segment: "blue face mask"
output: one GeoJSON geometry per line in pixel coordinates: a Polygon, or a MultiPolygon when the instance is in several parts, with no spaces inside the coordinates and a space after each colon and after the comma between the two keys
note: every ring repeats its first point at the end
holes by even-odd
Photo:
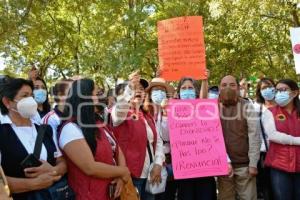
{"type": "Polygon", "coordinates": [[[268,101],[273,100],[275,96],[275,89],[274,87],[271,87],[261,90],[261,94],[264,99],[268,101]]]}
{"type": "Polygon", "coordinates": [[[196,98],[196,94],[194,89],[181,89],[180,92],[180,99],[194,99],[196,98]]]}
{"type": "Polygon", "coordinates": [[[219,95],[218,93],[214,92],[209,92],[208,95],[208,99],[218,99],[219,95]]]}
{"type": "Polygon", "coordinates": [[[151,98],[154,104],[161,105],[162,101],[167,98],[166,96],[166,92],[161,90],[153,90],[151,93],[151,98]]]}
{"type": "Polygon", "coordinates": [[[292,99],[291,97],[290,99],[289,91],[280,91],[282,92],[277,92],[275,96],[275,101],[280,107],[284,107],[289,104],[292,99]]]}
{"type": "Polygon", "coordinates": [[[35,101],[39,104],[42,104],[46,101],[47,97],[47,91],[43,89],[35,89],[33,92],[34,97],[35,101]]]}

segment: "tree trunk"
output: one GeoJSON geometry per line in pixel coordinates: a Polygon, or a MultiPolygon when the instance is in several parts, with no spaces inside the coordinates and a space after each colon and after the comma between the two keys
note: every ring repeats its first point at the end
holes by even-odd
{"type": "Polygon", "coordinates": [[[46,65],[41,65],[39,68],[39,77],[43,79],[44,81],[46,77],[44,76],[46,76],[47,66],[46,65]]]}
{"type": "Polygon", "coordinates": [[[291,12],[293,19],[294,25],[295,27],[299,27],[300,26],[299,17],[297,13],[297,10],[292,10],[291,12]]]}
{"type": "Polygon", "coordinates": [[[28,16],[31,10],[32,6],[33,0],[29,0],[26,7],[25,13],[22,18],[23,21],[26,20],[26,19],[28,16]]]}
{"type": "Polygon", "coordinates": [[[62,69],[58,67],[59,73],[62,75],[63,79],[67,79],[67,78],[62,69]]]}
{"type": "MultiPolygon", "coordinates": [[[[79,47],[80,39],[77,39],[76,42],[75,52],[74,57],[76,70],[76,74],[79,75],[80,73],[80,62],[79,51],[79,47]]],[[[77,33],[80,37],[81,33],[81,25],[82,19],[81,21],[80,16],[76,16],[77,22],[77,33]]]]}
{"type": "Polygon", "coordinates": [[[129,9],[133,9],[134,7],[134,0],[128,0],[128,3],[129,9]]]}
{"type": "Polygon", "coordinates": [[[75,52],[74,57],[75,63],[76,73],[75,71],[76,75],[78,75],[80,74],[80,68],[79,59],[78,52],[78,48],[77,46],[75,52]]]}

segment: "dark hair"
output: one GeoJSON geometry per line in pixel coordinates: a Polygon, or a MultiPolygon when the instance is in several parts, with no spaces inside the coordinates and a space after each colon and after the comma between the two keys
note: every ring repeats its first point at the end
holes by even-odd
{"type": "Polygon", "coordinates": [[[33,91],[33,85],[31,81],[19,78],[15,79],[11,79],[6,82],[2,87],[1,93],[0,95],[1,99],[0,104],[1,113],[4,115],[8,114],[9,111],[8,110],[2,101],[3,97],[7,97],[9,100],[13,101],[17,94],[23,86],[29,86],[33,91]]]}
{"type": "Polygon", "coordinates": [[[107,93],[107,97],[113,96],[114,98],[115,96],[115,89],[109,89],[107,93]]]}
{"type": "Polygon", "coordinates": [[[1,92],[2,91],[4,86],[5,86],[5,84],[9,82],[12,78],[6,75],[0,75],[0,94],[1,92]]]}
{"type": "Polygon", "coordinates": [[[121,95],[124,91],[127,85],[126,83],[120,83],[122,84],[118,84],[115,89],[115,93],[117,97],[118,96],[121,95]]]}
{"type": "Polygon", "coordinates": [[[58,96],[60,94],[66,94],[67,91],[66,91],[69,86],[70,83],[74,81],[71,79],[63,79],[61,80],[55,84],[55,85],[52,89],[52,94],[54,98],[54,101],[58,103],[60,100],[58,96]]]}
{"type": "Polygon", "coordinates": [[[180,89],[182,85],[183,85],[185,81],[191,81],[195,89],[196,97],[197,98],[199,98],[200,85],[199,84],[195,79],[188,77],[183,77],[179,82],[177,88],[178,99],[179,97],[180,99],[180,89]]]}
{"type": "Polygon", "coordinates": [[[12,79],[10,76],[6,75],[0,75],[0,85],[2,85],[6,83],[11,79],[12,79]]]}
{"type": "MultiPolygon", "coordinates": [[[[283,79],[279,81],[276,84],[276,86],[281,83],[284,84],[288,85],[292,91],[297,91],[299,95],[299,88],[296,82],[290,79],[283,79]]],[[[296,109],[298,117],[300,118],[300,101],[298,97],[299,96],[296,96],[293,101],[293,103],[296,109]]]]}
{"type": "Polygon", "coordinates": [[[45,86],[47,92],[46,101],[42,104],[43,106],[43,113],[48,113],[50,111],[51,107],[49,101],[48,94],[48,90],[46,82],[41,78],[39,77],[37,77],[35,81],[41,81],[45,86]]]}
{"type": "Polygon", "coordinates": [[[219,87],[217,86],[211,86],[210,88],[209,86],[208,92],[217,92],[218,94],[219,90],[219,87]]]}
{"type": "Polygon", "coordinates": [[[92,152],[95,153],[97,145],[96,138],[98,132],[96,127],[95,106],[93,105],[92,94],[95,87],[94,81],[90,79],[80,79],[73,82],[71,87],[69,91],[69,94],[66,100],[66,105],[64,108],[63,114],[62,116],[64,121],[71,121],[75,123],[80,127],[87,142],[92,152]],[[93,126],[94,127],[88,127],[86,126],[93,126]],[[82,105],[86,103],[88,105],[82,105]]]}
{"type": "Polygon", "coordinates": [[[275,82],[270,78],[262,78],[258,83],[256,89],[256,101],[259,103],[263,104],[265,103],[265,99],[262,97],[261,92],[261,87],[263,83],[267,84],[271,84],[270,83],[275,87],[275,82]]]}

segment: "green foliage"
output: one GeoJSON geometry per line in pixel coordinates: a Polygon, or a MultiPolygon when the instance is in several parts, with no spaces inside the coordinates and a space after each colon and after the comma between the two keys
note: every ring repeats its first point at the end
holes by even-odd
{"type": "Polygon", "coordinates": [[[4,72],[12,75],[17,74],[25,77],[28,69],[33,65],[38,65],[42,75],[49,81],[53,81],[63,77],[69,77],[77,74],[93,78],[105,86],[108,79],[126,78],[130,72],[139,69],[146,78],[154,77],[158,66],[157,49],[157,38],[156,27],[157,21],[173,17],[181,16],[200,15],[204,17],[207,65],[211,72],[211,84],[217,84],[221,77],[227,74],[232,74],[238,77],[248,77],[253,76],[260,77],[264,75],[277,79],[285,77],[296,78],[289,34],[289,27],[299,26],[299,12],[296,7],[296,1],[254,0],[177,0],[171,1],[161,0],[37,0],[1,0],[0,5],[0,51],[5,53],[1,56],[6,58],[7,67],[4,72]]]}

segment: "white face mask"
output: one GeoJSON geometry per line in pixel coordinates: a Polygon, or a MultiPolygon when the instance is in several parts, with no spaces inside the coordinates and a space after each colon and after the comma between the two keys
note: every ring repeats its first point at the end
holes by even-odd
{"type": "Polygon", "coordinates": [[[37,104],[33,97],[26,97],[17,102],[17,111],[22,117],[26,118],[30,118],[37,114],[37,104]]]}

